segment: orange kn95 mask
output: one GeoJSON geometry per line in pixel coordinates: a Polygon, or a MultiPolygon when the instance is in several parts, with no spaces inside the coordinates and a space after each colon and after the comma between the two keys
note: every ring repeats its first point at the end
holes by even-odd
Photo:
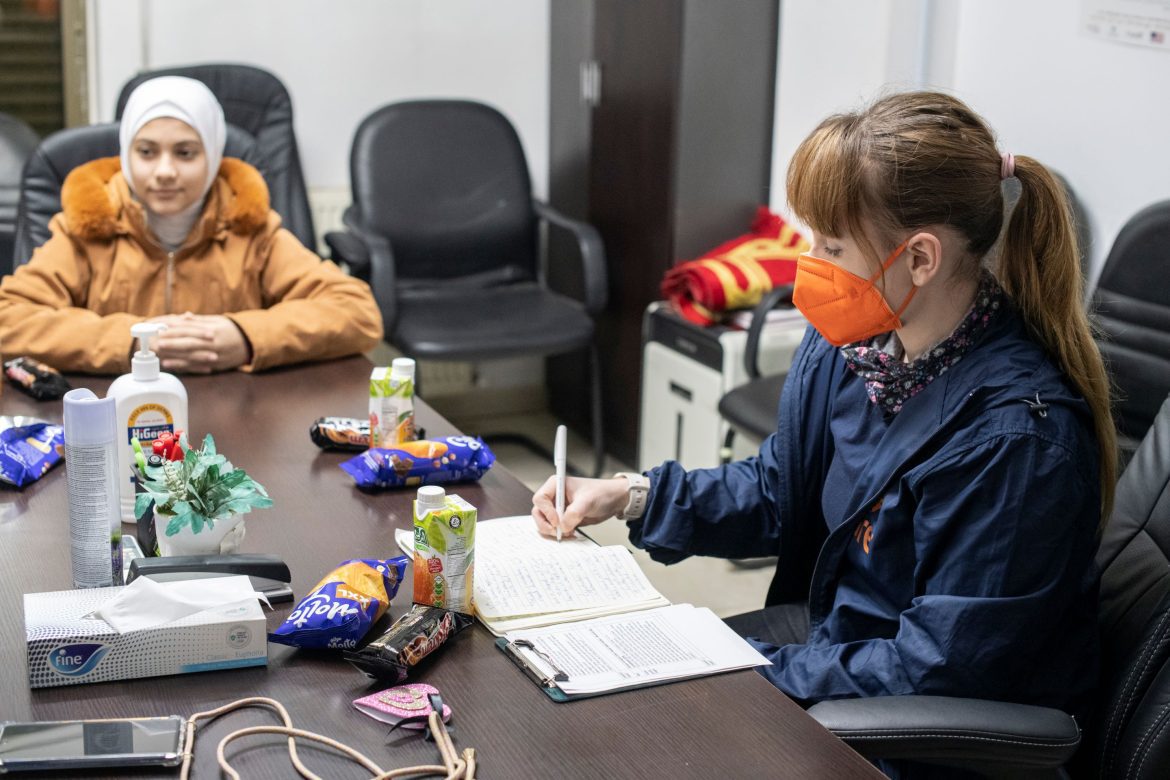
{"type": "Polygon", "coordinates": [[[838,347],[864,340],[902,327],[900,316],[915,294],[917,287],[913,287],[895,313],[875,285],[906,248],[907,242],[903,242],[890,255],[876,274],[867,280],[852,273],[828,261],[805,254],[798,256],[793,295],[793,303],[824,338],[831,344],[838,347]]]}

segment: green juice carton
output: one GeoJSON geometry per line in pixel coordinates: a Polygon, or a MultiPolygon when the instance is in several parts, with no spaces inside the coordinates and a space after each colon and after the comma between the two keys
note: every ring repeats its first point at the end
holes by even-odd
{"type": "Polygon", "coordinates": [[[370,448],[391,448],[396,445],[416,439],[413,398],[414,390],[415,361],[409,358],[395,358],[390,367],[376,367],[371,371],[369,404],[370,448]]]}
{"type": "Polygon", "coordinates": [[[477,509],[457,495],[446,495],[443,486],[427,485],[419,488],[414,505],[414,555],[413,559],[414,587],[413,602],[469,614],[472,610],[475,532],[477,509]]]}

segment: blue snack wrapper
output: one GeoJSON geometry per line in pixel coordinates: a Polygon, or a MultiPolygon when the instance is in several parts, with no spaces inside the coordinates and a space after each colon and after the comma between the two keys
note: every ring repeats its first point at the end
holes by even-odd
{"type": "Polygon", "coordinates": [[[356,559],[346,561],[328,574],[306,595],[278,628],[268,636],[269,641],[297,647],[348,649],[355,648],[376,621],[385,613],[401,582],[409,559],[405,555],[389,559],[356,559]]]}
{"type": "Polygon", "coordinates": [[[63,427],[30,417],[20,416],[1,416],[0,421],[0,482],[20,488],[38,479],[62,459],[64,442],[63,427]]]}
{"type": "Polygon", "coordinates": [[[390,448],[371,449],[342,463],[340,467],[354,478],[359,488],[368,489],[395,488],[478,480],[496,460],[493,454],[480,437],[450,436],[434,440],[421,440],[403,443],[390,448]]]}

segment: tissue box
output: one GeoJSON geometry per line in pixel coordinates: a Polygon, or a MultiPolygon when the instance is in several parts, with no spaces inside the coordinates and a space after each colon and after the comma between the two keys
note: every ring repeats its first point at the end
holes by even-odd
{"type": "Polygon", "coordinates": [[[34,688],[267,665],[266,620],[258,601],[254,599],[205,610],[160,626],[119,634],[102,619],[86,618],[123,588],[108,587],[28,594],[24,594],[24,606],[29,684],[34,688]]]}

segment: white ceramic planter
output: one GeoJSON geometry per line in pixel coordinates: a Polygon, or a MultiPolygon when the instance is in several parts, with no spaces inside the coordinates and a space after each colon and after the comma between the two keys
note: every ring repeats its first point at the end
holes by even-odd
{"type": "Polygon", "coordinates": [[[236,551],[244,538],[245,530],[243,515],[235,515],[229,518],[216,520],[211,528],[204,526],[200,533],[193,533],[189,525],[172,536],[168,536],[165,531],[171,517],[155,513],[154,519],[160,555],[165,556],[215,554],[228,554],[236,551]]]}

